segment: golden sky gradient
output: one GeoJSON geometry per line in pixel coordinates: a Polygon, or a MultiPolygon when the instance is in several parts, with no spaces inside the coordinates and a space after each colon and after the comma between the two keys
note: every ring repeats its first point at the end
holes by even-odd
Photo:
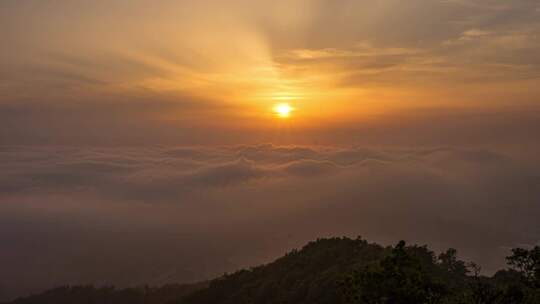
{"type": "Polygon", "coordinates": [[[30,108],[70,107],[74,110],[96,104],[127,107],[120,113],[136,112],[143,117],[159,123],[182,122],[183,126],[220,127],[264,130],[285,123],[277,121],[272,109],[279,103],[287,102],[296,108],[287,125],[297,129],[358,123],[382,114],[408,112],[426,109],[490,109],[537,106],[539,97],[540,11],[537,1],[422,0],[338,1],[319,0],[275,1],[91,1],[25,1],[3,1],[0,5],[1,28],[0,63],[1,68],[0,103],[11,107],[30,102],[30,108]],[[134,106],[141,99],[167,103],[164,107],[147,110],[134,106]]]}

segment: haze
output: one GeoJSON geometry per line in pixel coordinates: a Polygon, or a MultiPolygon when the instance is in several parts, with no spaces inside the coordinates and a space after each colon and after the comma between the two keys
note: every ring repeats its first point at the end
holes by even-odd
{"type": "Polygon", "coordinates": [[[121,0],[113,1],[69,1],[5,0],[0,2],[0,268],[0,301],[63,284],[116,284],[122,286],[198,281],[243,267],[269,261],[309,240],[324,236],[357,235],[388,245],[401,238],[438,248],[456,247],[464,257],[483,265],[486,272],[501,267],[510,247],[536,245],[540,239],[540,146],[540,3],[536,0],[420,0],[174,1],[121,0]]]}

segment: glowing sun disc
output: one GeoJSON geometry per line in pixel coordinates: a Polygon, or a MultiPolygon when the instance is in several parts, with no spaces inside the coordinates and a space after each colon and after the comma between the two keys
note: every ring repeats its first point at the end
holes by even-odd
{"type": "Polygon", "coordinates": [[[288,104],[286,103],[282,103],[277,105],[276,105],[273,110],[278,116],[282,118],[286,118],[290,116],[291,112],[295,109],[288,104]]]}

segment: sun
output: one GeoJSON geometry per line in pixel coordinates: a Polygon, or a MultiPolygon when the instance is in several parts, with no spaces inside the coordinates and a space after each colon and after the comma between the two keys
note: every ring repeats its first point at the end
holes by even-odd
{"type": "Polygon", "coordinates": [[[273,110],[278,116],[282,118],[286,118],[289,117],[294,110],[294,108],[287,103],[281,103],[274,106],[273,110]]]}

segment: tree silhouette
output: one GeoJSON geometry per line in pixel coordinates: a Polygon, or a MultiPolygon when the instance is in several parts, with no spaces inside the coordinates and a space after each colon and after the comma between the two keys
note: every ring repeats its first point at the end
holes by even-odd
{"type": "Polygon", "coordinates": [[[498,271],[493,277],[482,276],[480,267],[474,263],[466,263],[458,259],[457,251],[451,248],[437,256],[425,246],[407,245],[403,240],[392,247],[383,247],[361,239],[331,238],[311,242],[299,250],[294,250],[271,263],[225,275],[211,281],[188,285],[168,285],[161,287],[148,287],[117,289],[113,287],[70,286],[53,289],[37,295],[15,300],[13,304],[204,304],[361,304],[540,304],[539,272],[540,249],[514,249],[507,259],[510,269],[498,271]]]}
{"type": "Polygon", "coordinates": [[[540,288],[540,247],[537,246],[530,250],[519,248],[512,249],[512,255],[506,258],[509,265],[514,269],[523,275],[527,282],[527,283],[536,288],[540,288]]]}
{"type": "MultiPolygon", "coordinates": [[[[390,255],[383,259],[377,264],[369,266],[359,271],[354,272],[353,275],[346,279],[345,288],[348,300],[352,303],[360,303],[373,304],[377,303],[400,304],[429,303],[438,303],[446,292],[446,287],[437,280],[433,278],[427,268],[415,257],[408,252],[404,241],[400,241],[392,250],[390,255]]],[[[434,264],[433,258],[430,263],[434,264]]]]}

